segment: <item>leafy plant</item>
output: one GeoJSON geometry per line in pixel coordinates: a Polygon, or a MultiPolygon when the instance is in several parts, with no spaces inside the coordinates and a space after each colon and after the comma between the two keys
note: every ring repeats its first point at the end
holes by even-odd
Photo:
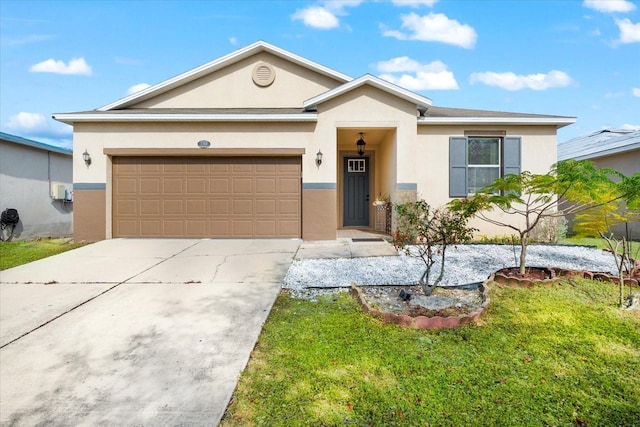
{"type": "MultiPolygon", "coordinates": [[[[640,220],[640,172],[630,177],[622,177],[622,181],[618,185],[624,195],[624,203],[615,203],[604,204],[575,216],[576,225],[573,230],[579,235],[590,236],[597,235],[605,241],[608,249],[614,258],[618,274],[619,284],[619,305],[621,309],[625,306],[624,289],[625,279],[633,276],[636,267],[634,258],[638,258],[640,250],[632,253],[631,244],[625,236],[616,236],[612,233],[606,232],[615,224],[640,220]]],[[[629,291],[629,299],[631,296],[631,285],[629,291]]]]}
{"type": "Polygon", "coordinates": [[[424,199],[413,202],[406,202],[395,205],[398,221],[398,227],[394,236],[394,245],[404,249],[406,254],[422,260],[425,265],[425,270],[419,281],[425,295],[430,295],[435,287],[440,283],[444,275],[446,250],[448,246],[471,240],[475,229],[467,225],[469,217],[464,211],[452,211],[444,207],[433,209],[424,199]],[[440,258],[440,273],[431,284],[431,274],[438,257],[440,258]]]}
{"type": "Polygon", "coordinates": [[[498,226],[509,228],[518,235],[520,243],[519,272],[525,275],[527,248],[531,233],[543,219],[559,217],[616,202],[638,191],[623,175],[612,169],[596,169],[590,161],[567,160],[555,164],[547,174],[533,174],[525,170],[519,175],[510,174],[498,179],[475,194],[466,198],[453,200],[449,205],[452,210],[463,212],[467,215],[474,215],[485,221],[498,226]],[[507,216],[493,216],[487,213],[495,209],[502,211],[507,216]],[[617,184],[612,177],[623,180],[617,184]]]}

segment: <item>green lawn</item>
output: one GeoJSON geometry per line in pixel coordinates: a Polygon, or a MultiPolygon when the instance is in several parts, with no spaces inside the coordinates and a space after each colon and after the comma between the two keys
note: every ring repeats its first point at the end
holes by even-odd
{"type": "Polygon", "coordinates": [[[84,245],[87,243],[76,243],[68,239],[40,239],[42,240],[7,242],[0,242],[0,270],[4,270],[10,268],[70,250],[84,245]]]}
{"type": "Polygon", "coordinates": [[[620,311],[615,307],[618,287],[581,279],[550,288],[512,289],[492,285],[490,309],[481,316],[482,325],[439,331],[409,330],[386,324],[363,313],[348,295],[327,297],[316,303],[281,295],[274,306],[221,425],[290,426],[544,426],[640,426],[640,313],[620,311]]]}

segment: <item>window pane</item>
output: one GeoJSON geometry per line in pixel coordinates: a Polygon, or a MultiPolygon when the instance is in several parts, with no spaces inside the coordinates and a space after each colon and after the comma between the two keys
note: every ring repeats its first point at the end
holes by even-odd
{"type": "Polygon", "coordinates": [[[468,143],[468,163],[471,165],[499,165],[499,154],[500,138],[469,138],[468,143]]]}
{"type": "Polygon", "coordinates": [[[485,186],[490,184],[499,177],[499,168],[493,167],[468,167],[468,191],[470,194],[478,191],[485,186]]]}

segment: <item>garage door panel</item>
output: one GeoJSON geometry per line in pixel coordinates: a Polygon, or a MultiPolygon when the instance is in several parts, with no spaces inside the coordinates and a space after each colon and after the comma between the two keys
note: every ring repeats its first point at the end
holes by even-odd
{"type": "Polygon", "coordinates": [[[255,222],[255,228],[256,226],[255,233],[256,237],[267,237],[272,236],[277,234],[277,222],[274,218],[273,220],[259,220],[255,222]]]}
{"type": "Polygon", "coordinates": [[[207,215],[207,202],[204,198],[199,200],[186,200],[186,212],[187,216],[194,215],[207,215]]]}
{"type": "Polygon", "coordinates": [[[186,185],[186,190],[189,195],[196,194],[207,194],[207,179],[203,177],[201,178],[187,178],[186,185]]]}
{"type": "Polygon", "coordinates": [[[301,228],[301,158],[253,157],[136,157],[114,157],[113,162],[113,237],[234,237],[239,238],[262,237],[299,237],[301,228]]]}
{"type": "Polygon", "coordinates": [[[120,216],[134,216],[138,214],[138,201],[135,199],[122,199],[117,201],[114,205],[114,211],[120,216]]]}
{"type": "Polygon", "coordinates": [[[188,220],[186,226],[186,233],[187,237],[199,237],[207,235],[207,222],[204,218],[203,220],[188,220]]]}
{"type": "Polygon", "coordinates": [[[232,215],[245,215],[249,216],[253,215],[253,200],[232,200],[232,215]]]}
{"type": "Polygon", "coordinates": [[[278,181],[278,193],[283,194],[300,195],[300,178],[279,178],[278,181]]]}
{"type": "Polygon", "coordinates": [[[119,194],[135,194],[139,193],[138,180],[135,178],[118,178],[115,182],[115,187],[119,194]]]}
{"type": "Polygon", "coordinates": [[[259,216],[269,215],[274,216],[276,215],[276,200],[272,199],[268,200],[255,200],[255,214],[259,216]]]}
{"type": "Polygon", "coordinates": [[[277,215],[288,215],[293,216],[297,218],[300,214],[300,203],[297,199],[290,200],[278,200],[278,206],[277,215]]]}
{"type": "Polygon", "coordinates": [[[235,178],[232,182],[232,193],[235,195],[245,195],[253,193],[253,180],[250,178],[235,178]]]}
{"type": "Polygon", "coordinates": [[[230,178],[215,178],[209,180],[210,186],[210,194],[227,194],[230,190],[230,178]]]}
{"type": "Polygon", "coordinates": [[[163,214],[167,216],[178,215],[184,215],[185,211],[183,204],[183,200],[179,199],[172,199],[166,200],[166,198],[163,202],[163,214]]]}
{"type": "Polygon", "coordinates": [[[210,212],[215,215],[222,215],[226,216],[231,213],[230,206],[230,200],[212,200],[210,203],[210,208],[211,208],[210,212]]]}
{"type": "Polygon", "coordinates": [[[161,192],[161,182],[159,178],[156,177],[152,178],[140,178],[140,192],[146,195],[159,195],[161,192]]]}
{"type": "Polygon", "coordinates": [[[163,178],[163,191],[166,195],[168,193],[175,194],[183,194],[183,178],[163,178]]]}
{"type": "Polygon", "coordinates": [[[162,236],[161,229],[162,231],[162,221],[160,220],[142,219],[140,222],[140,233],[141,237],[158,237],[162,236]]]}
{"type": "Polygon", "coordinates": [[[279,227],[278,234],[282,237],[300,237],[300,222],[297,220],[289,220],[291,221],[284,220],[280,220],[278,225],[279,227]]]}
{"type": "Polygon", "coordinates": [[[256,183],[255,187],[256,189],[256,193],[261,196],[266,195],[274,195],[276,191],[276,186],[277,182],[276,178],[256,178],[256,183]]]}
{"type": "Polygon", "coordinates": [[[161,213],[161,202],[158,198],[154,200],[140,200],[140,215],[148,215],[159,216],[161,213]]]}
{"type": "Polygon", "coordinates": [[[254,237],[254,232],[253,228],[254,222],[250,219],[245,220],[232,220],[232,236],[240,238],[247,237],[254,237]]]}

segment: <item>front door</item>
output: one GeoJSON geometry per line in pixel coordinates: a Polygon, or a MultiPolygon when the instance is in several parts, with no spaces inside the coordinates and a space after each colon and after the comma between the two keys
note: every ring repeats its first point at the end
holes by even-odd
{"type": "Polygon", "coordinates": [[[356,158],[344,158],[344,162],[343,217],[343,226],[358,226],[369,227],[369,158],[356,158]]]}

